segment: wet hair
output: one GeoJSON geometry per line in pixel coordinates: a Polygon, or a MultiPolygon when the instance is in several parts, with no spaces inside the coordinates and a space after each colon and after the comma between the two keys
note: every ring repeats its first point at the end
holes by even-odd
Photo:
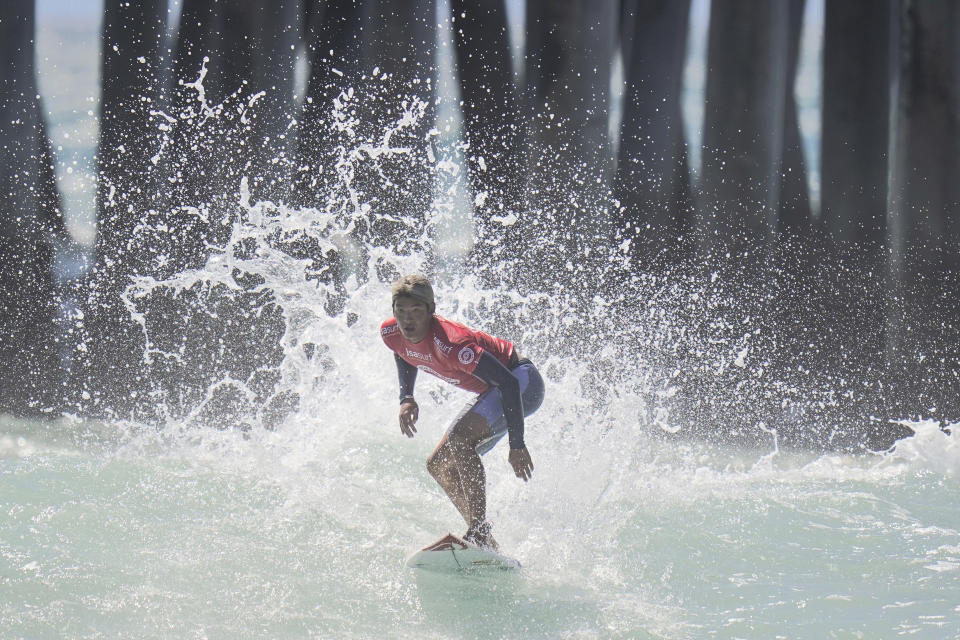
{"type": "Polygon", "coordinates": [[[428,279],[424,276],[420,274],[412,274],[403,277],[392,285],[392,305],[395,306],[396,302],[399,297],[408,297],[424,303],[427,307],[430,314],[434,313],[436,306],[434,296],[433,289],[428,279]]]}

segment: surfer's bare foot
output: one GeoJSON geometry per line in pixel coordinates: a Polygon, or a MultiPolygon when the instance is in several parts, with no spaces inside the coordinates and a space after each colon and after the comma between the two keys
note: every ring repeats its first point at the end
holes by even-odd
{"type": "Polygon", "coordinates": [[[476,525],[471,525],[463,537],[464,540],[479,547],[496,551],[500,549],[491,532],[491,526],[489,522],[483,522],[476,525]]]}

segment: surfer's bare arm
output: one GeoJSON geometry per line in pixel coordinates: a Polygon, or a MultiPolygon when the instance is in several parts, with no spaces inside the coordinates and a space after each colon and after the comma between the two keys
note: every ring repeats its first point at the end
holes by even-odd
{"type": "Polygon", "coordinates": [[[417,373],[417,368],[403,360],[398,354],[393,354],[397,365],[400,388],[400,402],[399,421],[402,433],[411,439],[417,431],[415,425],[419,416],[419,408],[413,396],[413,391],[417,373]]]}
{"type": "Polygon", "coordinates": [[[517,477],[527,481],[532,476],[533,464],[524,442],[524,427],[523,406],[519,382],[513,373],[488,352],[483,352],[478,361],[474,374],[489,385],[499,387],[502,405],[507,422],[510,451],[508,459],[517,477]]]}

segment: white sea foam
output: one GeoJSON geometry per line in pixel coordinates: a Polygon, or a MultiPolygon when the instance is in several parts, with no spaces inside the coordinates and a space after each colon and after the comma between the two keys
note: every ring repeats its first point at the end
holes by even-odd
{"type": "Polygon", "coordinates": [[[956,430],[960,425],[954,424],[942,428],[939,422],[933,420],[917,421],[903,421],[899,423],[908,427],[914,432],[912,436],[899,440],[886,456],[889,462],[907,464],[913,471],[929,471],[954,477],[960,470],[960,444],[956,435],[956,430]]]}

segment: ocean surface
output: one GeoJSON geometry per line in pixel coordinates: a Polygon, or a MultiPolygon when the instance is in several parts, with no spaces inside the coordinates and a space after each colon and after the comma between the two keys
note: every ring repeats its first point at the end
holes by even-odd
{"type": "Polygon", "coordinates": [[[405,557],[450,530],[462,534],[462,521],[424,469],[424,460],[460,403],[425,404],[418,437],[409,441],[398,432],[392,390],[378,381],[328,398],[326,415],[298,418],[277,431],[157,430],[116,423],[0,421],[0,637],[9,638],[946,638],[960,637],[960,517],[957,442],[932,425],[916,425],[920,433],[885,455],[844,456],[716,447],[700,442],[645,437],[639,426],[626,420],[603,432],[565,404],[570,391],[553,387],[543,411],[529,420],[527,440],[537,469],[529,485],[512,476],[502,446],[487,455],[490,515],[503,549],[524,563],[519,573],[434,574],[405,568],[405,557]]]}
{"type": "MultiPolygon", "coordinates": [[[[215,252],[205,266],[163,280],[140,279],[124,295],[146,335],[145,368],[179,353],[164,340],[180,328],[150,319],[150,298],[166,296],[220,305],[244,304],[248,293],[232,273],[254,274],[284,328],[281,363],[270,364],[279,390],[299,397],[297,408],[277,424],[241,402],[253,385],[247,380],[216,380],[196,405],[160,421],[92,420],[80,412],[45,421],[0,418],[0,638],[691,638],[960,638],[960,449],[956,435],[931,423],[910,423],[917,434],[884,453],[843,454],[781,448],[774,429],[749,421],[758,436],[746,445],[722,444],[686,428],[673,412],[675,399],[686,394],[677,372],[702,367],[709,379],[736,381],[717,406],[743,407],[787,392],[764,374],[771,352],[761,328],[735,306],[736,287],[722,282],[638,281],[616,298],[575,299],[484,288],[455,256],[470,228],[462,219],[465,180],[455,141],[428,162],[442,191],[428,221],[432,235],[404,256],[367,246],[374,256],[401,272],[425,268],[435,254],[453,255],[437,279],[439,313],[517,341],[545,375],[548,395],[542,409],[528,420],[526,439],[536,468],[530,484],[513,477],[503,443],[486,456],[489,514],[502,550],[524,563],[522,571],[441,575],[407,569],[405,558],[447,532],[462,533],[465,525],[426,471],[425,459],[468,395],[423,375],[417,385],[422,414],[416,439],[402,437],[397,422],[395,369],[377,331],[389,312],[389,284],[361,268],[346,284],[344,311],[331,317],[323,311],[331,296],[276,239],[290,233],[323,244],[350,234],[351,219],[335,208],[302,211],[251,201],[242,184],[228,242],[257,250],[215,252]],[[217,402],[232,393],[241,408],[218,422],[217,402]],[[664,358],[679,341],[694,360],[664,358]]],[[[98,2],[77,13],[63,13],[80,4],[43,0],[38,35],[38,62],[71,230],[80,242],[92,243],[98,2]]],[[[822,403],[824,389],[788,389],[791,406],[822,403]]],[[[184,324],[223,308],[196,304],[184,324]]],[[[162,415],[170,400],[158,386],[154,402],[162,415]]],[[[622,257],[612,250],[600,263],[613,265],[622,257]]]]}

